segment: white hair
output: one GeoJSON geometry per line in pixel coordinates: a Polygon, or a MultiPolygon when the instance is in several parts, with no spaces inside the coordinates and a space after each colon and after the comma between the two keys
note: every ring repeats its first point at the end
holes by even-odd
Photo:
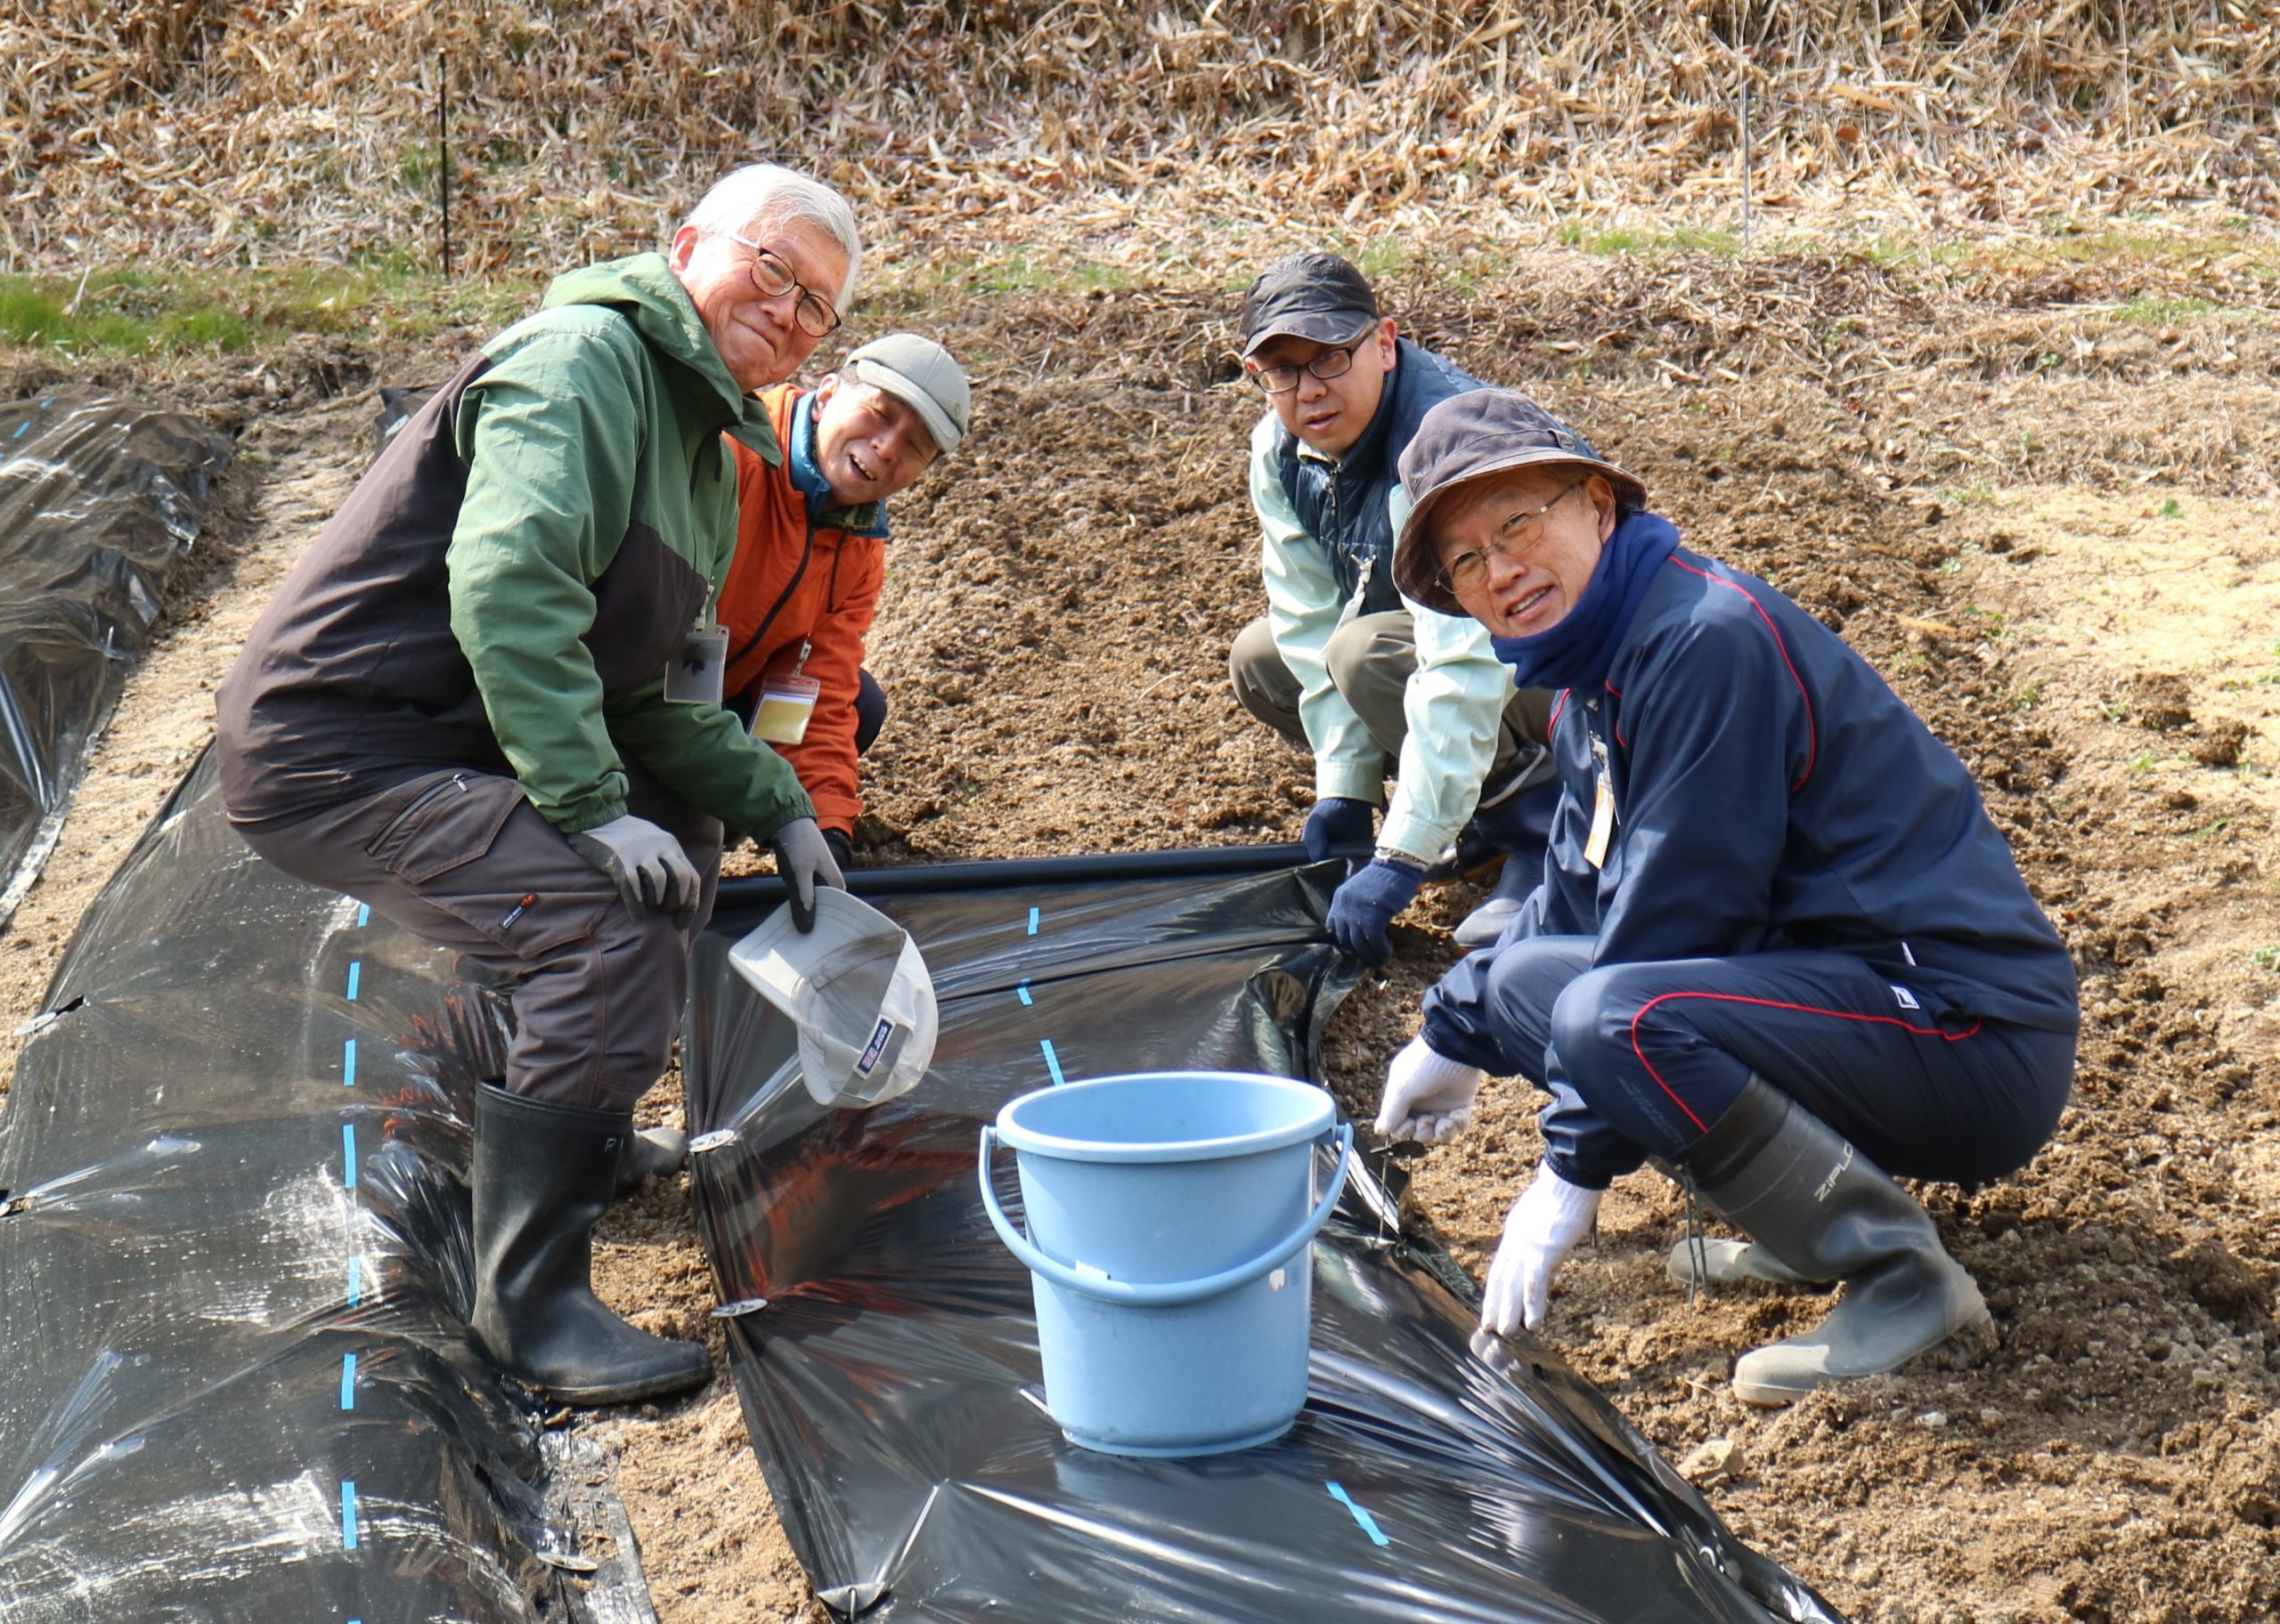
{"type": "Polygon", "coordinates": [[[806,224],[819,229],[842,248],[847,259],[846,273],[834,303],[843,309],[854,291],[863,254],[856,217],[849,202],[832,187],[777,164],[759,163],[740,167],[714,183],[682,223],[706,237],[737,235],[765,236],[794,224],[806,224]]]}

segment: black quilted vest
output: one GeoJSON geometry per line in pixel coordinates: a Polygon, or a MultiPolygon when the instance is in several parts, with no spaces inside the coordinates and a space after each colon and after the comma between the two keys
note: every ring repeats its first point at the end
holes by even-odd
{"type": "Polygon", "coordinates": [[[1397,459],[1429,410],[1446,398],[1487,386],[1433,353],[1399,338],[1396,367],[1388,376],[1376,411],[1363,435],[1336,464],[1299,454],[1299,442],[1285,428],[1277,443],[1281,483],[1301,524],[1328,554],[1341,598],[1350,598],[1366,573],[1368,586],[1360,612],[1371,614],[1403,607],[1389,572],[1394,541],[1387,504],[1398,478],[1397,459]]]}

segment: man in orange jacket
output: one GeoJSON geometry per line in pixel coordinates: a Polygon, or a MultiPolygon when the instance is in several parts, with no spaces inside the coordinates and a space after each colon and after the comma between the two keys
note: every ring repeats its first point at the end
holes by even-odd
{"type": "Polygon", "coordinates": [[[787,759],[813,803],[823,834],[843,868],[851,857],[853,824],[862,809],[856,764],[884,725],[887,699],[861,661],[884,576],[885,499],[916,483],[940,455],[953,451],[966,432],[970,406],[968,379],[947,349],[916,335],[898,332],[860,346],[810,394],[783,385],[762,395],[786,456],[777,468],[737,444],[739,539],[718,609],[729,634],[726,702],[787,759]]]}

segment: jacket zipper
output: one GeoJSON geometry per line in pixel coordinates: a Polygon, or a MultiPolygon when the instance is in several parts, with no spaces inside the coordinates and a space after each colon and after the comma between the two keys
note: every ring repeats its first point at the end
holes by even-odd
{"type": "Polygon", "coordinates": [[[422,808],[453,788],[463,793],[468,792],[463,775],[454,773],[449,780],[432,785],[398,812],[372,839],[364,849],[368,854],[379,849],[387,839],[422,808]]]}
{"type": "Polygon", "coordinates": [[[835,592],[838,570],[846,548],[846,543],[843,539],[841,545],[835,549],[826,585],[826,597],[825,612],[827,615],[836,613],[835,592]]]}
{"type": "Polygon", "coordinates": [[[802,579],[811,556],[817,528],[811,519],[807,522],[802,556],[790,580],[756,629],[730,657],[727,667],[733,668],[761,641],[802,579]]]}

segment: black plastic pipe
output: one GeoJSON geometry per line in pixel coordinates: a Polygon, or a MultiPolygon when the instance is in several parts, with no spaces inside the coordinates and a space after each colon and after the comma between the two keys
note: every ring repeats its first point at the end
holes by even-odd
{"type": "MultiPolygon", "coordinates": [[[[1295,843],[1151,850],[1050,857],[988,860],[852,869],[846,875],[849,891],[859,896],[896,896],[1106,881],[1195,878],[1263,873],[1304,865],[1308,860],[1304,846],[1295,843]]],[[[714,916],[772,907],[786,898],[785,882],[775,875],[728,878],[720,882],[714,916]]],[[[1367,861],[1371,849],[1356,846],[1331,856],[1367,861]]]]}

